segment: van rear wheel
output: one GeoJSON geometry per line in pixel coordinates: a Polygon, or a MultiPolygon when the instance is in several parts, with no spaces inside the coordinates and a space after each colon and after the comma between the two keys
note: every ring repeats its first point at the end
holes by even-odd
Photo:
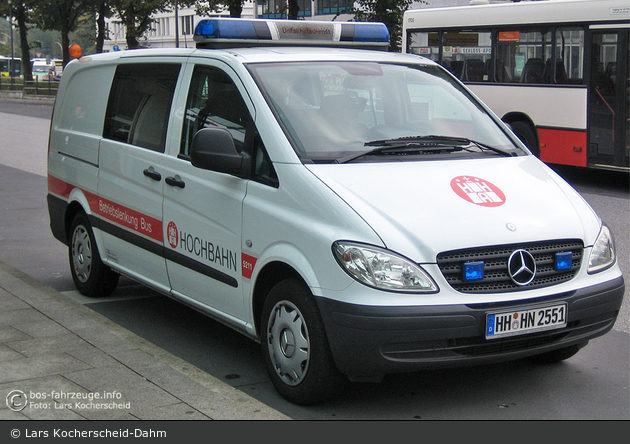
{"type": "Polygon", "coordinates": [[[261,320],[261,345],[266,368],[272,382],[279,393],[286,399],[296,404],[305,405],[318,403],[334,398],[342,392],[347,380],[337,369],[332,357],[321,317],[315,301],[306,285],[298,279],[288,279],[275,285],[270,292],[264,305],[261,320]]]}
{"type": "Polygon", "coordinates": [[[74,218],[70,229],[69,256],[70,267],[74,283],[81,294],[90,297],[95,297],[106,296],[112,293],[118,284],[119,274],[108,267],[101,261],[91,225],[85,213],[78,213],[74,218]]]}

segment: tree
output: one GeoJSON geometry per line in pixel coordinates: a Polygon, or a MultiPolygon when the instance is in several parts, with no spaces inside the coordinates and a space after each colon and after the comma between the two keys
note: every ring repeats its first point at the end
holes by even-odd
{"type": "Polygon", "coordinates": [[[90,15],[94,18],[96,25],[95,47],[97,53],[103,52],[104,42],[107,37],[107,31],[105,23],[105,19],[112,16],[113,12],[110,0],[89,0],[88,7],[90,11],[90,15]]]}
{"type": "MultiPolygon", "coordinates": [[[[28,39],[28,28],[31,21],[30,10],[33,3],[37,0],[13,0],[10,8],[13,20],[17,25],[17,29],[14,27],[14,49],[17,47],[20,51],[20,58],[22,61],[24,78],[29,80],[32,79],[32,68],[30,60],[30,55],[28,39]]],[[[8,1],[0,6],[0,14],[9,17],[9,10],[8,1]]]]}
{"type": "MultiPolygon", "coordinates": [[[[356,0],[354,12],[354,21],[370,21],[383,22],[389,30],[390,36],[390,40],[389,51],[400,51],[401,47],[402,31],[402,23],[404,12],[410,7],[414,0],[356,0]]],[[[427,3],[422,0],[421,3],[427,3]]]]}
{"type": "Polygon", "coordinates": [[[298,0],[288,0],[288,11],[287,18],[291,20],[297,20],[298,18],[299,11],[300,9],[298,4],[298,0]]]}
{"type": "Polygon", "coordinates": [[[161,12],[168,10],[172,2],[169,0],[111,0],[110,2],[114,11],[122,23],[125,27],[126,39],[128,49],[135,49],[140,47],[139,38],[146,32],[151,29],[154,20],[152,16],[154,13],[161,12]]]}
{"type": "Polygon", "coordinates": [[[227,9],[229,12],[229,16],[235,18],[240,18],[242,13],[243,5],[244,0],[196,0],[195,5],[196,13],[201,16],[208,15],[214,12],[221,12],[227,9]]]}
{"type": "Polygon", "coordinates": [[[60,31],[61,39],[63,66],[65,67],[71,58],[69,53],[70,41],[69,33],[76,30],[82,16],[89,11],[88,6],[90,0],[33,0],[32,5],[33,9],[32,16],[35,23],[41,30],[55,30],[60,31]]]}
{"type": "Polygon", "coordinates": [[[18,30],[20,43],[23,74],[23,78],[27,80],[32,80],[32,69],[28,39],[28,23],[30,22],[29,9],[28,3],[33,3],[31,2],[19,2],[13,5],[13,13],[18,25],[18,30]]]}

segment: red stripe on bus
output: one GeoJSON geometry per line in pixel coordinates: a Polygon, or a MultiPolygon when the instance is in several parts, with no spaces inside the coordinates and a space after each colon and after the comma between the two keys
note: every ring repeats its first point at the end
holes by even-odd
{"type": "Polygon", "coordinates": [[[583,167],[587,167],[587,141],[586,132],[580,131],[542,128],[538,128],[538,132],[540,145],[540,159],[546,163],[550,163],[583,167]]]}

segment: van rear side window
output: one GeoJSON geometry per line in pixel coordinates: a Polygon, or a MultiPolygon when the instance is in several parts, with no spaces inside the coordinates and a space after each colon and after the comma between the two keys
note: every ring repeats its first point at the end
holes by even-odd
{"type": "Polygon", "coordinates": [[[145,63],[119,65],[116,71],[108,103],[103,137],[119,141],[160,152],[164,152],[167,127],[174,92],[180,70],[180,64],[166,64],[145,63]]]}

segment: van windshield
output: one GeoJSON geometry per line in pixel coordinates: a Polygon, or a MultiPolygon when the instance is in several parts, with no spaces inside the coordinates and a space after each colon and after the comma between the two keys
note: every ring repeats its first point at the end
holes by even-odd
{"type": "Polygon", "coordinates": [[[249,68],[298,154],[304,162],[333,162],[360,161],[364,162],[484,156],[521,155],[526,154],[473,98],[439,66],[407,65],[371,62],[309,62],[249,64],[249,68]]]}

